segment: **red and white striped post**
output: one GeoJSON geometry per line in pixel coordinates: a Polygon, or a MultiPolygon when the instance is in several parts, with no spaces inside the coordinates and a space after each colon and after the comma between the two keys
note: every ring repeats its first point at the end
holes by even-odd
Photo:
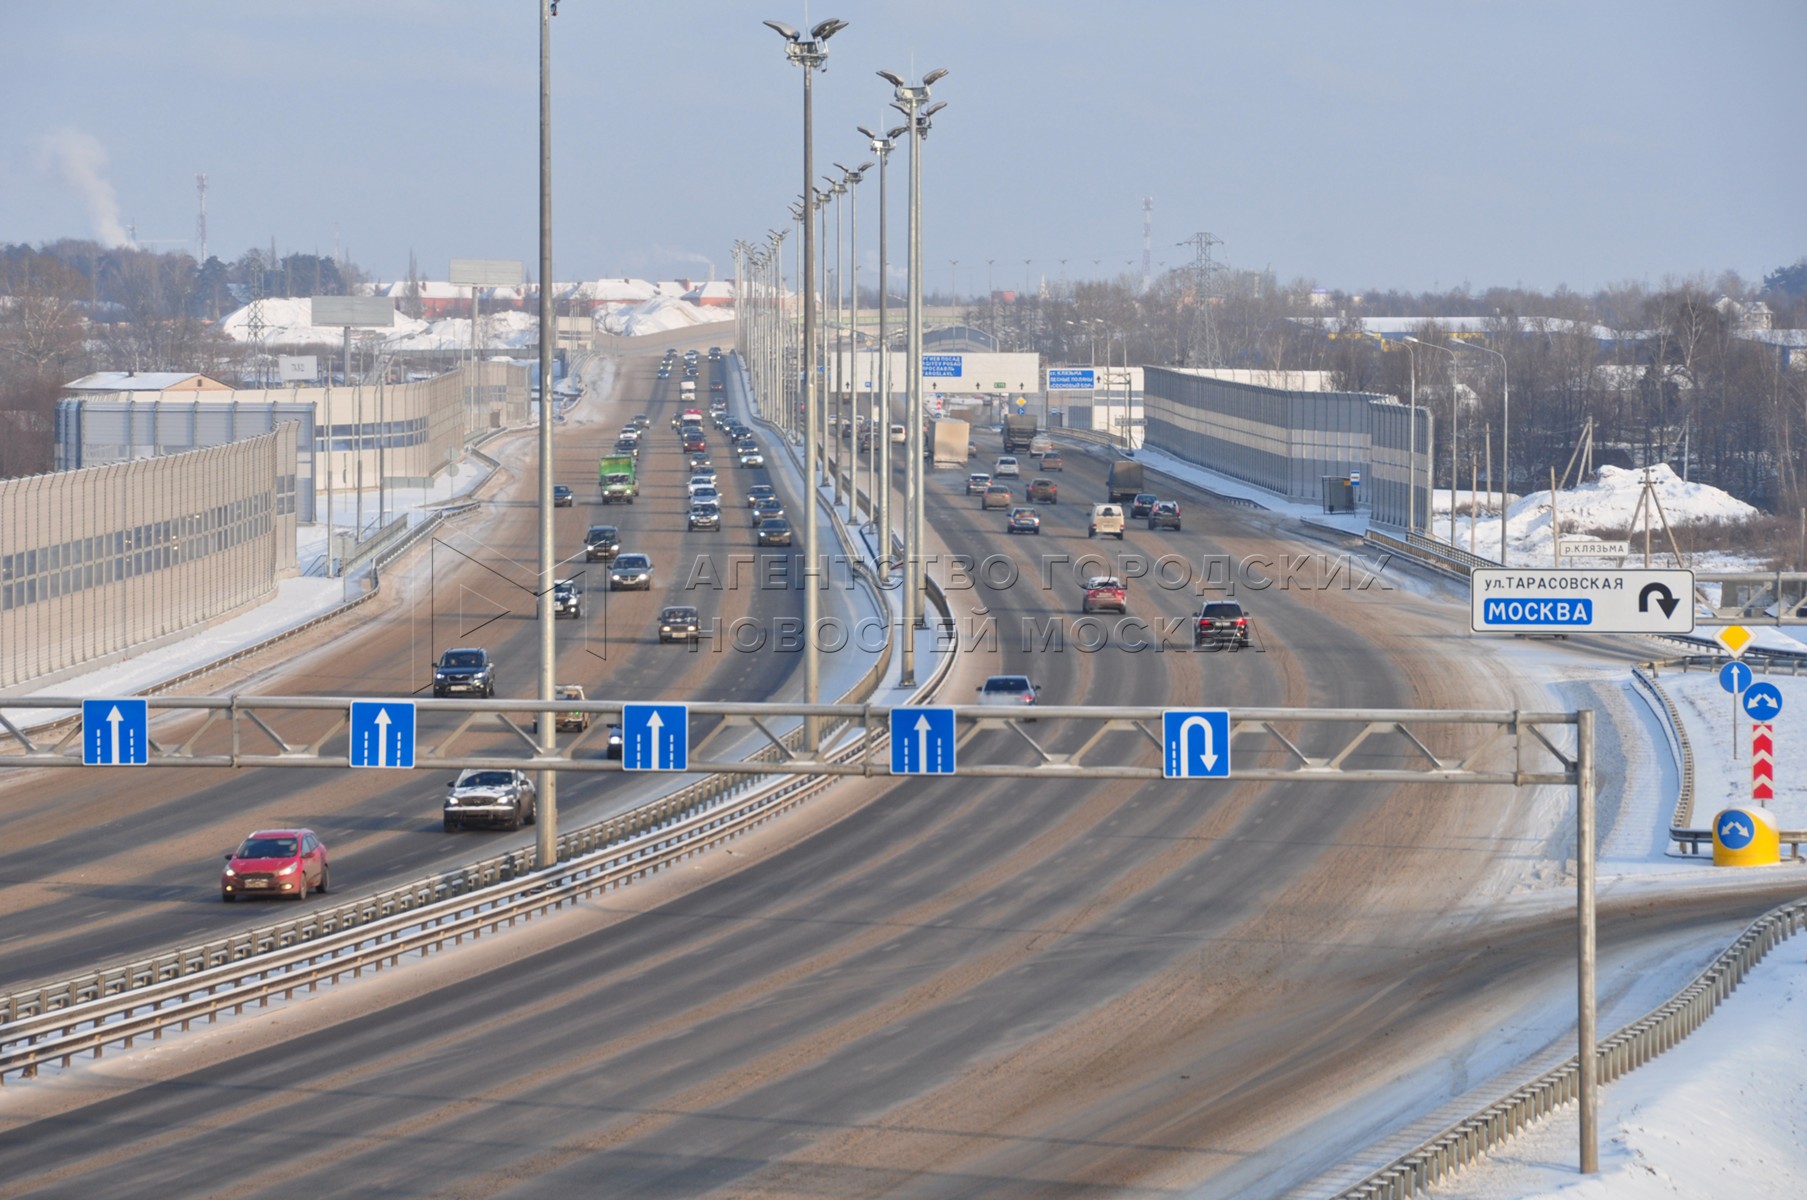
{"type": "Polygon", "coordinates": [[[1764,805],[1774,798],[1774,757],[1772,724],[1759,722],[1752,725],[1752,773],[1753,801],[1764,805]]]}

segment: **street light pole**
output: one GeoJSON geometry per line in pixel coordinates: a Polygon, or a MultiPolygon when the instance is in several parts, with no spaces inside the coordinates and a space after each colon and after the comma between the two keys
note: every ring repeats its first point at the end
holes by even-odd
{"type": "Polygon", "coordinates": [[[891,386],[889,373],[888,300],[888,200],[887,173],[888,157],[898,138],[908,131],[907,127],[896,127],[881,134],[861,125],[858,130],[869,139],[870,149],[877,156],[880,172],[879,300],[878,371],[877,379],[879,426],[873,490],[878,507],[877,529],[881,544],[877,552],[881,581],[888,582],[893,549],[890,499],[892,490],[891,441],[891,386]]]}
{"type": "Polygon", "coordinates": [[[1458,348],[1494,355],[1500,361],[1502,374],[1502,463],[1500,551],[1500,562],[1502,566],[1508,565],[1507,552],[1507,514],[1510,478],[1509,463],[1509,382],[1507,374],[1507,360],[1503,353],[1489,347],[1472,345],[1465,343],[1455,343],[1458,348]]]}
{"type": "MultiPolygon", "coordinates": [[[[859,525],[859,416],[856,405],[858,369],[858,325],[859,321],[857,229],[857,193],[854,188],[874,164],[869,161],[854,169],[835,163],[843,172],[849,196],[849,256],[850,262],[849,377],[847,385],[850,422],[849,466],[848,471],[849,515],[855,527],[859,525]]],[[[867,428],[870,432],[870,390],[868,388],[867,428]]]]}
{"type": "MultiPolygon", "coordinates": [[[[556,654],[553,597],[553,477],[555,466],[553,444],[553,351],[556,333],[553,296],[550,103],[551,18],[556,14],[557,0],[540,0],[540,174],[539,337],[540,345],[539,456],[539,546],[537,612],[539,660],[538,699],[546,706],[538,713],[539,754],[548,759],[556,757],[556,726],[552,707],[556,654]]],[[[536,864],[544,870],[558,862],[556,771],[536,771],[536,864]]]]}
{"type": "Polygon", "coordinates": [[[909,228],[909,360],[908,364],[909,414],[906,432],[906,585],[904,591],[904,637],[901,686],[915,686],[915,631],[924,621],[922,611],[922,486],[923,455],[922,340],[921,200],[920,185],[921,147],[933,116],[944,104],[928,105],[931,85],[948,73],[944,68],[928,72],[917,85],[910,85],[894,72],[880,71],[879,75],[894,86],[896,97],[893,106],[905,114],[911,132],[909,228]]]}
{"type": "MultiPolygon", "coordinates": [[[[805,505],[805,563],[803,571],[805,618],[804,658],[805,704],[818,705],[820,692],[818,643],[820,590],[816,576],[821,563],[816,488],[815,438],[817,419],[813,351],[814,299],[808,294],[812,283],[815,250],[806,207],[804,225],[804,300],[802,341],[805,372],[802,395],[805,412],[805,478],[808,490],[805,505]]],[[[806,41],[798,30],[771,19],[763,23],[785,38],[787,58],[804,69],[803,172],[805,204],[814,195],[812,105],[811,79],[826,59],[825,41],[848,24],[835,18],[814,25],[806,41]]],[[[814,753],[820,733],[819,717],[805,718],[804,750],[814,753]]]]}
{"type": "MultiPolygon", "coordinates": [[[[843,243],[841,235],[841,199],[848,190],[845,182],[825,176],[824,181],[829,185],[823,194],[833,198],[835,217],[835,273],[834,322],[840,328],[834,337],[832,409],[834,417],[825,452],[825,462],[829,448],[833,451],[829,469],[834,506],[838,508],[842,502],[842,482],[846,456],[841,444],[844,431],[842,411],[846,384],[842,352],[846,337],[845,315],[842,304],[845,279],[843,267],[843,243]]],[[[826,255],[824,255],[824,271],[826,280],[826,255]]],[[[826,205],[823,220],[826,229],[826,205]]],[[[827,344],[827,335],[825,331],[825,351],[827,344]]]]}
{"type": "MultiPolygon", "coordinates": [[[[1459,470],[1458,453],[1459,406],[1457,401],[1453,371],[1456,355],[1449,346],[1426,342],[1408,335],[1404,340],[1409,343],[1440,351],[1450,356],[1452,370],[1450,380],[1451,414],[1450,442],[1451,452],[1451,493],[1448,541],[1453,547],[1456,543],[1456,502],[1455,493],[1459,470]]],[[[1433,523],[1427,519],[1427,529],[1433,523]]]]}

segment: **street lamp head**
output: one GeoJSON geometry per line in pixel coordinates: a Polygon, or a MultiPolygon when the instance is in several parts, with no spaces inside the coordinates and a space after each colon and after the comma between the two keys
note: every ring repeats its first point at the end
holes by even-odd
{"type": "Polygon", "coordinates": [[[888,131],[886,135],[887,140],[894,141],[910,131],[908,126],[898,126],[888,131]]]}
{"type": "Polygon", "coordinates": [[[897,88],[902,88],[906,86],[904,79],[895,73],[887,70],[879,70],[877,73],[880,77],[897,88]]]}
{"type": "Polygon", "coordinates": [[[777,32],[788,41],[797,42],[801,36],[799,31],[785,23],[774,20],[766,20],[762,23],[777,32]]]}
{"type": "Polygon", "coordinates": [[[927,87],[949,74],[948,69],[935,69],[924,76],[922,82],[922,86],[927,87]]]}
{"type": "Polygon", "coordinates": [[[937,102],[923,111],[920,118],[925,121],[931,119],[937,112],[946,107],[946,102],[937,102]]]}
{"type": "Polygon", "coordinates": [[[848,26],[848,21],[830,18],[818,23],[811,31],[812,38],[818,41],[824,41],[848,26]]]}

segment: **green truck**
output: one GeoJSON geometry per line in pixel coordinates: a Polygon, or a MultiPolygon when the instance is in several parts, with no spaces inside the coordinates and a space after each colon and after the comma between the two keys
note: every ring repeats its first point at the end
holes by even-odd
{"type": "Polygon", "coordinates": [[[624,502],[632,504],[638,494],[635,456],[630,455],[604,455],[599,458],[599,485],[602,503],[624,502]]]}

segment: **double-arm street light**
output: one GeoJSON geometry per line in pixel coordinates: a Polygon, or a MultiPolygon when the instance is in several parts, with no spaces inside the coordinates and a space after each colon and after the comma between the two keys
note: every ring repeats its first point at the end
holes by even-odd
{"type": "MultiPolygon", "coordinates": [[[[843,173],[843,181],[849,196],[849,291],[850,297],[848,375],[846,386],[848,417],[851,421],[849,428],[849,450],[848,485],[850,518],[857,527],[859,520],[859,494],[858,479],[860,423],[855,412],[856,380],[860,377],[857,362],[859,345],[858,336],[859,313],[858,296],[857,194],[855,188],[874,164],[869,160],[855,168],[836,163],[843,173]]],[[[870,418],[866,427],[870,431],[870,418]]]]}
{"type": "Polygon", "coordinates": [[[915,686],[915,632],[922,619],[922,504],[924,433],[922,399],[922,292],[920,186],[921,145],[929,130],[933,117],[945,104],[929,104],[931,86],[949,73],[943,68],[927,73],[918,84],[910,84],[892,71],[877,72],[896,89],[893,107],[904,114],[911,132],[910,155],[908,342],[908,367],[909,411],[906,434],[906,584],[904,590],[904,635],[901,685],[915,686]]]}
{"type": "MultiPolygon", "coordinates": [[[[550,706],[553,699],[556,656],[554,632],[553,583],[556,562],[553,543],[553,479],[555,467],[553,444],[553,364],[556,334],[552,261],[551,88],[551,18],[557,14],[557,0],[540,0],[540,85],[539,306],[540,378],[538,447],[540,456],[537,620],[539,649],[537,698],[548,706],[538,716],[540,754],[548,758],[556,756],[556,726],[550,706]]],[[[558,853],[556,771],[537,771],[538,823],[535,860],[542,869],[556,864],[558,853]]]]}
{"type": "MultiPolygon", "coordinates": [[[[819,581],[815,576],[820,568],[820,549],[817,510],[815,446],[818,415],[815,401],[816,365],[813,361],[814,301],[810,294],[814,272],[814,244],[808,219],[804,220],[803,283],[804,298],[802,339],[804,360],[803,404],[805,411],[805,476],[808,489],[805,506],[805,563],[803,571],[805,619],[804,660],[805,704],[819,704],[819,581]]],[[[807,204],[814,191],[812,107],[812,75],[826,62],[826,41],[846,26],[844,21],[829,18],[812,27],[807,39],[795,28],[773,19],[763,22],[784,38],[788,60],[804,68],[802,191],[807,204]]],[[[813,752],[817,746],[820,718],[806,718],[804,749],[813,752]]]]}
{"type": "Polygon", "coordinates": [[[899,126],[881,134],[861,125],[857,130],[868,138],[870,150],[878,158],[879,172],[879,304],[877,385],[878,403],[878,427],[872,493],[877,506],[877,530],[882,544],[877,551],[882,579],[887,579],[893,550],[890,513],[891,479],[891,385],[889,373],[888,301],[887,170],[888,157],[898,138],[909,132],[908,126],[899,126]]]}
{"type": "MultiPolygon", "coordinates": [[[[833,421],[826,422],[824,454],[831,480],[834,506],[839,507],[842,501],[842,480],[846,455],[841,447],[841,417],[845,387],[842,348],[846,336],[842,301],[845,287],[841,217],[841,199],[850,191],[845,180],[824,176],[824,198],[833,200],[835,219],[835,253],[833,323],[838,328],[831,342],[825,322],[824,349],[826,358],[829,346],[833,346],[833,389],[828,394],[832,399],[833,421]]],[[[826,254],[824,254],[824,292],[826,296],[826,254]]],[[[822,221],[826,231],[826,202],[822,221]]]]}
{"type": "Polygon", "coordinates": [[[1509,460],[1509,382],[1507,376],[1507,360],[1503,353],[1488,347],[1456,342],[1452,346],[1459,349],[1491,354],[1500,361],[1502,374],[1502,432],[1501,469],[1502,473],[1501,496],[1500,562],[1502,566],[1507,565],[1507,515],[1510,479],[1509,460]]]}

